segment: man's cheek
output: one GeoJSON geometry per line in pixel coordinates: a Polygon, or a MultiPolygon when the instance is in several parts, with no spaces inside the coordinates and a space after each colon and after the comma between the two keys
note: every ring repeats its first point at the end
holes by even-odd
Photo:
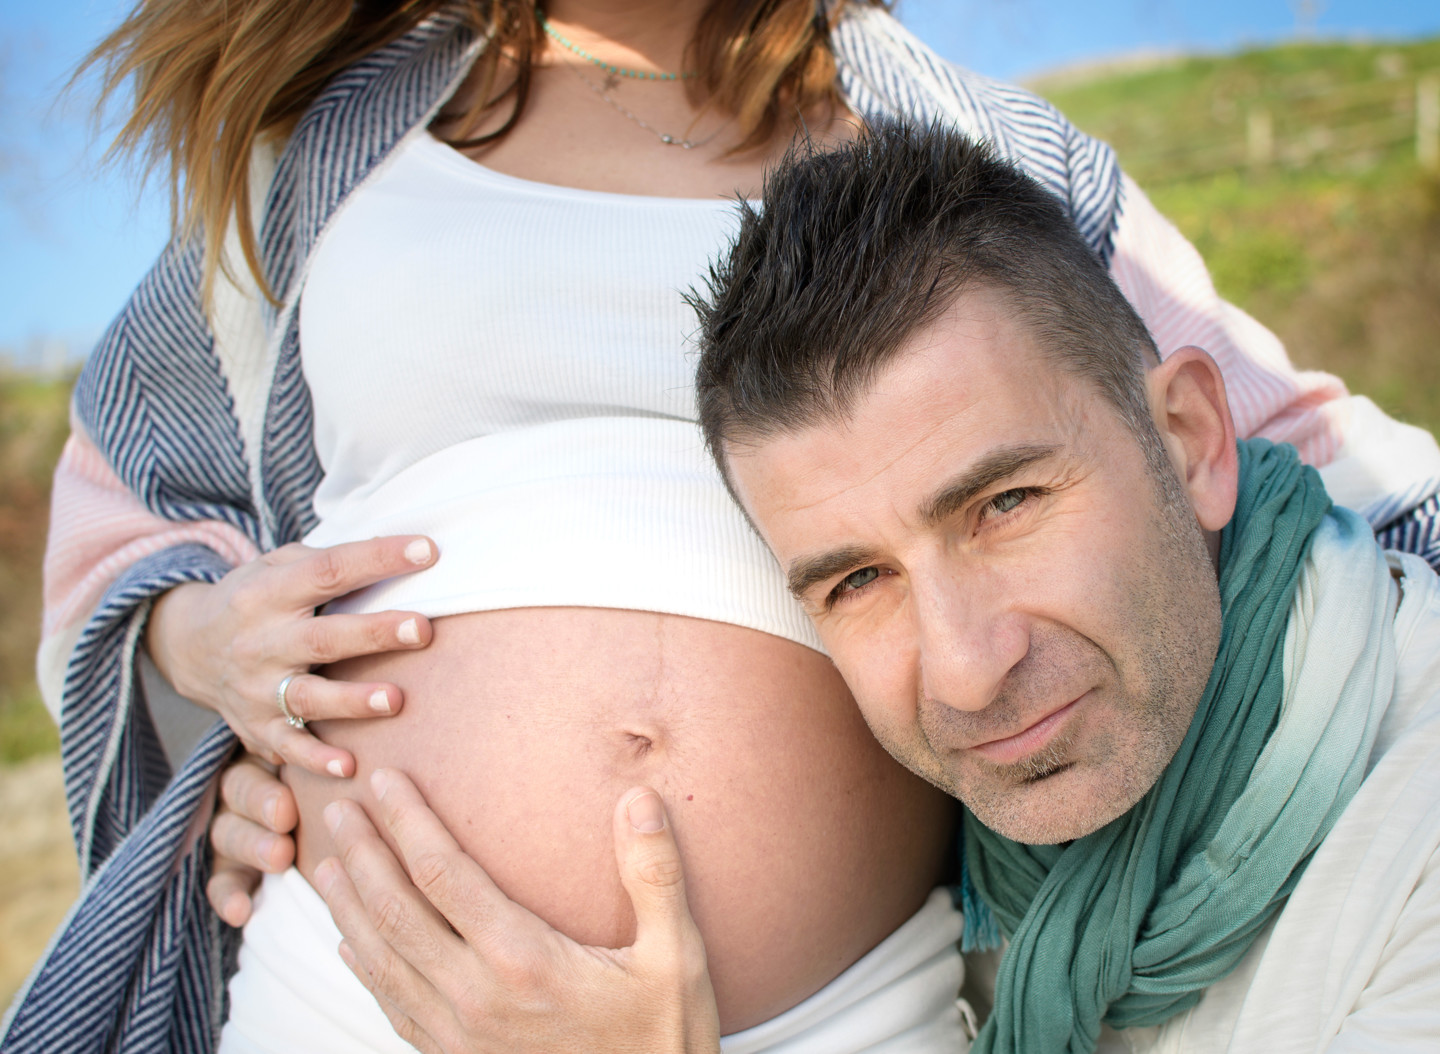
{"type": "Polygon", "coordinates": [[[885,746],[914,738],[917,721],[917,698],[912,670],[900,657],[885,647],[883,638],[867,639],[862,632],[837,639],[821,638],[872,730],[885,746]]]}

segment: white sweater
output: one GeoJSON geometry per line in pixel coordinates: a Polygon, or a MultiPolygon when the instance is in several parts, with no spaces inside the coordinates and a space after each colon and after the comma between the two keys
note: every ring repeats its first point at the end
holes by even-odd
{"type": "Polygon", "coordinates": [[[1208,989],[1195,1007],[1158,1027],[1103,1033],[1099,1051],[1156,1054],[1313,1054],[1378,1054],[1440,1051],[1440,579],[1416,557],[1390,552],[1390,565],[1401,574],[1402,600],[1393,623],[1398,663],[1395,692],[1378,735],[1365,782],[1318,850],[1288,902],[1231,974],[1208,989]]]}

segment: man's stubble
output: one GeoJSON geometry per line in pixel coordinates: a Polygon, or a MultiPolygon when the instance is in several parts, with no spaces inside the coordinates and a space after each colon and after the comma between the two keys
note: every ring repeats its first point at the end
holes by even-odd
{"type": "Polygon", "coordinates": [[[1027,654],[1008,674],[993,702],[980,712],[966,712],[923,697],[917,702],[923,749],[915,752],[886,743],[901,762],[964,803],[981,821],[1003,835],[1036,844],[1070,840],[1098,829],[1132,808],[1159,779],[1184,738],[1211,673],[1219,641],[1220,615],[1218,584],[1210,550],[1187,497],[1154,431],[1141,441],[1152,486],[1152,530],[1132,563],[1127,585],[1131,603],[1120,635],[1145,643],[1130,657],[1116,657],[1071,628],[1041,621],[1035,625],[1027,654]],[[1015,730],[1035,708],[1034,700],[1052,700],[1074,687],[1100,683],[1101,702],[1117,711],[1118,727],[1075,719],[1041,751],[1004,766],[967,752],[962,757],[944,751],[944,743],[970,743],[1015,730]],[[1091,804],[1071,801],[1063,788],[1076,766],[1104,767],[1103,785],[1091,804]],[[1057,831],[1047,816],[1035,813],[1045,802],[1047,785],[1052,786],[1055,817],[1076,812],[1067,831],[1057,831]],[[950,758],[937,772],[933,758],[950,758]]]}

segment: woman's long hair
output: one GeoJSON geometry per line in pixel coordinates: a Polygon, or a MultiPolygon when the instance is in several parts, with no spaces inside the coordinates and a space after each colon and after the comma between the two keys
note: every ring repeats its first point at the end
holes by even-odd
{"type": "MultiPolygon", "coordinates": [[[[139,154],[150,167],[168,167],[173,223],[178,236],[203,238],[206,299],[218,266],[225,227],[233,214],[246,264],[262,290],[270,295],[259,264],[249,190],[249,157],[261,136],[283,140],[327,82],[342,69],[403,34],[450,1],[460,3],[477,32],[492,34],[468,120],[493,107],[511,105],[509,115],[496,132],[457,145],[476,145],[502,137],[520,117],[527,98],[531,59],[545,47],[533,0],[140,0],[128,18],[96,47],[81,68],[98,63],[105,69],[101,103],[127,81],[134,81],[134,109],[116,137],[112,152],[139,154]],[[508,84],[497,85],[498,58],[508,54],[517,71],[508,84]]],[[[884,4],[886,0],[712,0],[689,45],[686,64],[699,74],[686,85],[693,98],[735,119],[739,134],[736,153],[768,144],[787,117],[837,100],[829,27],[846,3],[884,4]]]]}

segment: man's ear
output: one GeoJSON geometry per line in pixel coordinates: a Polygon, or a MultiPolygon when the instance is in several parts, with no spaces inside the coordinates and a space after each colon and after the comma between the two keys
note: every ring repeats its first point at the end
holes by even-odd
{"type": "Polygon", "coordinates": [[[1235,430],[1221,371],[1211,356],[1199,347],[1188,346],[1175,351],[1158,366],[1150,370],[1147,378],[1154,421],[1177,474],[1189,497],[1201,528],[1207,531],[1218,531],[1228,523],[1234,512],[1238,482],[1238,471],[1235,430]]]}

